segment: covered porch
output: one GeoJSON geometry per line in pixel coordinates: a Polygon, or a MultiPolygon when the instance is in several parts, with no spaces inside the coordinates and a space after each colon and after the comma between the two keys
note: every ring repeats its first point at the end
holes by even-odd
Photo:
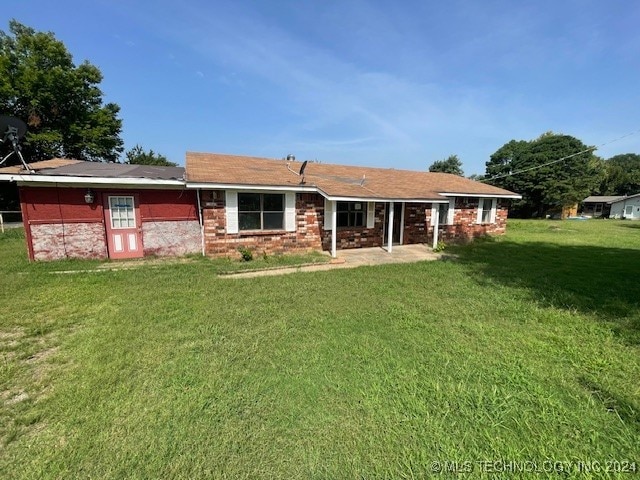
{"type": "Polygon", "coordinates": [[[399,200],[395,199],[339,198],[335,199],[325,197],[324,222],[324,229],[327,234],[324,238],[324,249],[329,252],[332,258],[344,257],[342,253],[354,250],[368,250],[390,255],[400,247],[429,244],[434,249],[439,241],[438,235],[440,204],[448,205],[450,200],[440,199],[399,200]],[[357,244],[360,237],[367,237],[369,245],[357,244]],[[347,246],[349,238],[356,241],[347,246]]]}

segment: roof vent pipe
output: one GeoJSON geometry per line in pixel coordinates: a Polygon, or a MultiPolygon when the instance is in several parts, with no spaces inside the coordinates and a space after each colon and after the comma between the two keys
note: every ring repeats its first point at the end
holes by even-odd
{"type": "Polygon", "coordinates": [[[286,158],[287,161],[295,161],[295,156],[292,154],[288,154],[286,158]]]}

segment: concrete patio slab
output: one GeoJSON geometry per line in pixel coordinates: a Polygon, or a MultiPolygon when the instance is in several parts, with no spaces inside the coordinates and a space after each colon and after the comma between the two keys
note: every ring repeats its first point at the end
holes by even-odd
{"type": "Polygon", "coordinates": [[[320,271],[344,268],[354,268],[362,266],[371,266],[396,263],[410,263],[422,261],[430,261],[440,259],[442,255],[435,252],[425,244],[415,244],[411,245],[401,245],[393,246],[391,254],[384,248],[379,247],[338,250],[338,258],[327,264],[314,265],[265,270],[234,273],[221,275],[221,278],[251,278],[263,276],[271,276],[302,272],[320,271]]]}

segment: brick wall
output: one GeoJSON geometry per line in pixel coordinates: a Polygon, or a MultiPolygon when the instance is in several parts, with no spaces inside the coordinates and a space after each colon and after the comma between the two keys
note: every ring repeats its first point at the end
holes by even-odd
{"type": "Polygon", "coordinates": [[[146,221],[142,223],[142,234],[144,250],[144,255],[173,256],[178,256],[190,253],[197,253],[201,251],[201,235],[199,222],[196,219],[191,221],[162,221],[156,222],[146,221]]]}
{"type": "Polygon", "coordinates": [[[403,244],[428,243],[431,236],[429,232],[427,221],[430,219],[431,205],[430,203],[409,204],[405,204],[405,229],[403,239],[403,244]],[[426,216],[428,211],[429,217],[426,216]]]}
{"type": "Polygon", "coordinates": [[[107,257],[107,249],[104,228],[102,223],[69,223],[63,224],[57,223],[55,224],[33,224],[29,225],[33,251],[33,259],[38,260],[54,260],[68,258],[99,259],[107,257]]]}
{"type": "MultiPolygon", "coordinates": [[[[455,243],[462,242],[467,242],[475,238],[487,235],[497,235],[506,233],[506,225],[508,210],[508,201],[498,199],[496,207],[496,214],[495,223],[491,224],[477,224],[477,215],[479,203],[479,199],[472,197],[456,197],[453,225],[440,225],[439,230],[439,237],[442,241],[455,243]]],[[[426,213],[429,233],[429,243],[433,238],[433,229],[431,223],[431,212],[430,206],[426,213]]]]}
{"type": "MultiPolygon", "coordinates": [[[[338,227],[336,234],[336,245],[338,249],[364,248],[381,246],[382,242],[385,213],[385,203],[376,203],[374,216],[374,227],[370,229],[363,227],[349,227],[351,228],[338,227]]],[[[332,232],[322,229],[322,248],[327,251],[331,251],[331,240],[332,232]]],[[[324,224],[324,202],[320,208],[322,211],[322,224],[324,224]]],[[[399,210],[394,214],[399,215],[399,210]]]]}
{"type": "MultiPolygon", "coordinates": [[[[296,194],[296,232],[279,231],[275,232],[250,232],[234,234],[226,234],[225,199],[224,191],[202,191],[202,197],[205,243],[205,251],[209,256],[240,257],[238,248],[243,247],[248,248],[256,254],[273,254],[319,250],[329,251],[331,247],[331,231],[324,231],[324,199],[320,194],[308,193],[296,194]]],[[[501,234],[505,232],[508,207],[507,202],[497,201],[496,224],[476,225],[478,202],[477,198],[458,198],[456,202],[453,225],[440,226],[439,237],[446,242],[459,242],[468,241],[476,237],[491,234],[501,234]]],[[[382,246],[385,217],[385,203],[380,202],[375,205],[375,218],[374,227],[337,228],[337,249],[376,247],[382,246]]],[[[403,244],[432,243],[433,233],[431,223],[431,202],[405,205],[403,244]]],[[[396,208],[396,215],[401,215],[400,209],[396,208]]]]}
{"type": "Polygon", "coordinates": [[[205,253],[210,256],[221,257],[241,257],[237,249],[242,247],[250,249],[255,254],[279,254],[287,252],[297,252],[301,253],[321,249],[321,226],[324,200],[321,195],[314,193],[296,193],[296,231],[292,232],[282,231],[260,232],[240,232],[236,234],[230,234],[226,233],[225,194],[221,189],[214,191],[202,191],[201,196],[203,214],[205,245],[205,253]]]}

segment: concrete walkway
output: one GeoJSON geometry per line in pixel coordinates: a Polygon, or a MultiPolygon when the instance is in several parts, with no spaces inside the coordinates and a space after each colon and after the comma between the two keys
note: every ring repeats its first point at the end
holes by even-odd
{"type": "Polygon", "coordinates": [[[340,268],[354,268],[362,266],[370,266],[395,263],[409,263],[441,259],[441,254],[433,252],[431,248],[423,244],[411,245],[393,246],[392,253],[388,253],[385,249],[380,247],[339,250],[337,259],[333,259],[331,263],[296,267],[286,267],[275,269],[234,273],[222,275],[219,278],[251,278],[263,276],[270,276],[288,274],[298,272],[307,272],[329,270],[340,268]]]}

